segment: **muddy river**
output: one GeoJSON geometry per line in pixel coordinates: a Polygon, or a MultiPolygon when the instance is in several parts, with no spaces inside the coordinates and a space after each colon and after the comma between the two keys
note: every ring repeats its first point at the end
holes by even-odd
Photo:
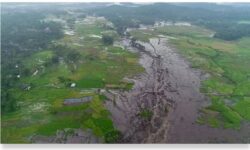
{"type": "Polygon", "coordinates": [[[206,125],[200,125],[195,122],[199,114],[199,110],[203,107],[208,105],[210,100],[199,91],[201,79],[203,76],[201,71],[191,68],[189,64],[184,58],[177,54],[175,49],[169,46],[167,38],[152,38],[149,43],[137,42],[139,44],[145,47],[145,49],[138,49],[130,46],[130,42],[128,39],[124,39],[121,44],[126,47],[131,51],[140,53],[140,63],[145,69],[145,73],[139,75],[130,80],[134,81],[135,84],[132,90],[128,91],[112,90],[106,91],[105,95],[110,99],[106,102],[106,106],[111,113],[114,124],[123,134],[123,138],[122,142],[127,143],[207,143],[226,142],[235,143],[250,142],[250,126],[246,124],[243,124],[241,129],[237,130],[216,128],[212,128],[206,125]],[[141,112],[146,110],[152,113],[150,119],[140,116],[141,112]]]}

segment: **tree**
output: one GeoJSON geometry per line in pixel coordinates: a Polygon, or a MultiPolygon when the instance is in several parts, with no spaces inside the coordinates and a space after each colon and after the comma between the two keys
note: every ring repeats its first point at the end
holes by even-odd
{"type": "Polygon", "coordinates": [[[52,64],[55,64],[59,63],[59,56],[58,55],[54,55],[51,60],[52,64]]]}
{"type": "Polygon", "coordinates": [[[113,44],[114,40],[112,36],[108,35],[102,35],[102,39],[103,43],[109,45],[113,44]]]}
{"type": "Polygon", "coordinates": [[[67,54],[67,58],[69,61],[76,62],[80,59],[80,55],[81,56],[79,52],[72,50],[67,54]]]}
{"type": "Polygon", "coordinates": [[[2,92],[1,97],[1,113],[8,113],[16,111],[17,107],[17,102],[16,98],[12,96],[9,92],[10,91],[6,91],[6,90],[2,92]]]}

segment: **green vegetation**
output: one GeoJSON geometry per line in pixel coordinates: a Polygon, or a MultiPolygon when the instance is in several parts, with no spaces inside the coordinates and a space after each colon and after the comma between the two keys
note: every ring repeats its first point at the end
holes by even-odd
{"type": "MultiPolygon", "coordinates": [[[[35,51],[39,51],[41,49],[46,49],[49,44],[54,40],[61,38],[63,35],[61,30],[62,26],[55,22],[46,22],[42,21],[44,16],[37,12],[32,11],[27,13],[28,12],[18,13],[10,12],[6,13],[5,10],[1,15],[2,20],[1,31],[2,38],[1,39],[1,70],[5,70],[1,72],[1,107],[4,109],[1,109],[1,113],[6,113],[14,111],[18,108],[17,101],[10,91],[9,89],[14,85],[15,85],[20,75],[25,75],[30,74],[31,71],[28,66],[23,66],[20,63],[24,58],[32,55],[35,51]]],[[[36,57],[41,57],[41,59],[48,59],[43,57],[47,55],[47,51],[43,52],[33,56],[32,60],[36,60],[36,62],[28,62],[25,64],[33,65],[37,65],[36,57]]]]}
{"type": "Polygon", "coordinates": [[[106,35],[102,35],[102,39],[104,44],[110,45],[113,44],[114,40],[112,36],[106,35]]]}
{"type": "Polygon", "coordinates": [[[149,42],[149,39],[155,36],[157,36],[155,33],[149,30],[133,30],[129,32],[130,34],[134,39],[135,40],[139,40],[145,42],[149,42]]]}
{"type": "Polygon", "coordinates": [[[118,39],[118,34],[113,30],[103,25],[108,21],[96,18],[92,18],[92,24],[80,22],[73,25],[74,34],[70,35],[64,35],[64,37],[53,42],[43,49],[29,53],[28,57],[20,57],[10,69],[18,71],[16,74],[10,72],[6,73],[6,77],[10,74],[16,77],[8,81],[14,82],[10,85],[7,81],[8,87],[1,97],[6,99],[2,104],[2,126],[2,143],[30,143],[30,138],[34,135],[42,135],[46,136],[55,135],[57,131],[67,128],[72,128],[91,129],[95,135],[101,138],[108,143],[114,143],[119,139],[120,133],[114,127],[109,113],[105,108],[103,104],[107,98],[103,95],[99,95],[97,88],[117,88],[127,90],[132,89],[133,83],[124,82],[123,78],[127,76],[132,76],[145,70],[137,62],[138,57],[137,54],[131,53],[119,47],[114,47],[110,42],[109,45],[104,44],[99,36],[103,33],[110,35],[111,33],[114,40],[118,39]],[[81,98],[87,96],[94,96],[90,102],[76,105],[63,105],[64,99],[71,98],[81,98]],[[27,70],[25,73],[18,70],[23,68],[27,70]],[[19,74],[19,79],[15,76],[19,74]],[[74,83],[75,87],[70,86],[74,83]],[[14,68],[17,63],[18,67],[14,68]]]}
{"type": "Polygon", "coordinates": [[[175,40],[173,42],[190,61],[193,62],[194,66],[195,67],[203,69],[212,76],[206,80],[202,84],[202,92],[206,93],[213,100],[211,107],[205,108],[214,111],[220,114],[212,118],[207,122],[212,126],[216,126],[210,121],[213,120],[223,120],[221,124],[225,127],[239,128],[242,121],[249,119],[247,116],[242,114],[241,108],[245,114],[246,109],[250,106],[245,99],[249,94],[249,77],[248,77],[250,72],[247,68],[250,64],[250,55],[249,51],[250,47],[245,47],[248,45],[240,45],[241,41],[244,41],[248,39],[242,39],[238,41],[231,42],[227,42],[215,39],[208,39],[206,38],[202,39],[188,38],[184,38],[179,41],[175,40]],[[195,44],[189,44],[191,40],[191,42],[195,44]],[[243,107],[242,103],[246,104],[243,107]]]}
{"type": "Polygon", "coordinates": [[[105,134],[105,142],[108,143],[115,143],[119,142],[119,140],[121,137],[121,133],[119,131],[115,130],[111,131],[105,134]]]}
{"type": "Polygon", "coordinates": [[[232,107],[232,109],[239,113],[239,115],[248,120],[250,120],[250,103],[249,105],[250,101],[250,97],[244,97],[244,99],[239,101],[239,102],[232,107]]]}
{"type": "Polygon", "coordinates": [[[155,32],[156,31],[158,33],[166,34],[170,36],[179,36],[177,35],[181,36],[196,37],[207,37],[214,33],[213,32],[209,30],[196,26],[163,26],[165,27],[160,27],[156,28],[155,32]]]}
{"type": "Polygon", "coordinates": [[[214,31],[215,31],[215,37],[226,40],[236,40],[246,36],[250,36],[250,23],[249,25],[250,15],[245,15],[250,13],[249,5],[241,6],[233,4],[225,5],[198,3],[189,4],[185,3],[180,4],[174,3],[153,3],[155,4],[143,5],[138,5],[135,7],[129,7],[122,5],[114,5],[93,10],[91,12],[100,16],[103,16],[112,22],[116,27],[118,33],[123,34],[126,29],[129,28],[139,27],[140,24],[149,25],[153,25],[157,21],[185,22],[189,22],[195,25],[202,26],[214,31]],[[223,9],[223,13],[219,12],[223,9]]]}
{"type": "MultiPolygon", "coordinates": [[[[193,67],[199,68],[210,74],[211,77],[205,80],[202,84],[201,91],[208,95],[212,99],[212,103],[210,107],[204,108],[209,111],[204,111],[202,116],[198,122],[202,121],[203,123],[207,123],[214,127],[222,126],[226,128],[239,128],[241,122],[245,120],[249,120],[249,115],[247,115],[250,106],[248,97],[250,88],[249,83],[249,78],[250,70],[246,68],[250,65],[250,45],[246,43],[250,41],[250,38],[243,38],[239,40],[231,42],[227,42],[222,40],[206,37],[207,36],[202,37],[194,33],[191,35],[187,34],[181,35],[177,31],[177,35],[171,34],[170,35],[174,36],[178,39],[171,39],[172,44],[176,46],[184,56],[192,62],[193,67]]],[[[166,30],[165,34],[169,35],[166,30]]],[[[175,30],[171,30],[172,33],[175,30]]]]}
{"type": "MultiPolygon", "coordinates": [[[[159,37],[161,35],[166,35],[170,37],[170,38],[174,38],[178,36],[183,36],[194,37],[198,38],[199,37],[208,37],[212,35],[213,33],[212,31],[196,26],[176,26],[172,25],[174,26],[170,26],[158,27],[154,28],[154,30],[146,29],[137,30],[133,30],[129,32],[131,36],[138,40],[146,42],[150,41],[149,40],[149,38],[155,37],[159,37]]],[[[190,44],[192,44],[191,42],[190,44]]]]}
{"type": "Polygon", "coordinates": [[[151,110],[147,109],[142,109],[139,114],[139,116],[147,120],[150,120],[153,114],[153,112],[151,110]]]}

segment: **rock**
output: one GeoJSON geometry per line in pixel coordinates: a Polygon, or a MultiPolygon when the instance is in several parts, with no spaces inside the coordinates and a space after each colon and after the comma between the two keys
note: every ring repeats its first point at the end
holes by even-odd
{"type": "Polygon", "coordinates": [[[76,87],[76,83],[71,83],[70,87],[72,88],[76,87]]]}
{"type": "Polygon", "coordinates": [[[32,75],[33,76],[37,75],[38,71],[37,69],[32,75]]]}
{"type": "Polygon", "coordinates": [[[46,27],[44,30],[45,33],[51,33],[51,31],[49,27],[46,27]]]}
{"type": "Polygon", "coordinates": [[[64,131],[58,130],[57,129],[56,136],[57,139],[62,139],[64,136],[64,131]]]}
{"type": "Polygon", "coordinates": [[[101,93],[103,93],[107,91],[105,89],[101,89],[100,92],[101,93]]]}

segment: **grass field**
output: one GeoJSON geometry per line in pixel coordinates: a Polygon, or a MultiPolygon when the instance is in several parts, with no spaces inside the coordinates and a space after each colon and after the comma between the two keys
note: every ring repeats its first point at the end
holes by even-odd
{"type": "Polygon", "coordinates": [[[130,32],[131,36],[132,36],[141,41],[148,42],[150,37],[157,37],[161,35],[162,35],[174,38],[179,36],[194,37],[208,37],[212,35],[213,35],[214,32],[211,31],[197,26],[165,26],[163,27],[157,27],[153,28],[153,30],[148,29],[134,30],[133,30],[130,32]]]}
{"type": "Polygon", "coordinates": [[[2,143],[29,143],[32,136],[37,135],[42,135],[46,136],[55,135],[56,131],[68,128],[92,129],[93,133],[97,136],[105,140],[105,135],[110,132],[116,131],[110,118],[109,113],[104,106],[105,97],[97,93],[95,88],[107,88],[107,85],[113,85],[117,88],[128,90],[132,88],[131,83],[127,83],[123,81],[123,77],[133,76],[145,70],[138,64],[138,58],[137,54],[131,53],[118,47],[103,44],[100,38],[90,35],[96,35],[101,36],[102,32],[112,34],[118,40],[117,33],[113,30],[107,29],[100,25],[98,20],[90,24],[79,23],[75,25],[75,35],[65,35],[63,39],[56,41],[56,44],[66,45],[70,48],[61,52],[66,54],[70,51],[77,51],[80,55],[78,61],[70,62],[63,59],[56,64],[47,65],[56,54],[53,49],[42,50],[35,53],[26,59],[22,60],[22,66],[32,71],[29,75],[21,75],[15,88],[9,89],[18,100],[19,109],[15,112],[2,115],[2,143]],[[63,104],[65,98],[81,98],[86,96],[93,96],[93,100],[84,104],[69,106],[63,104]],[[76,88],[70,88],[70,83],[76,83],[76,88]]]}
{"type": "Polygon", "coordinates": [[[210,77],[202,82],[201,91],[211,98],[211,105],[206,108],[203,108],[201,117],[197,119],[197,122],[203,124],[208,124],[213,127],[222,127],[239,129],[242,122],[249,121],[250,113],[249,114],[250,106],[250,68],[249,70],[250,62],[250,38],[246,37],[239,40],[230,42],[214,38],[212,38],[213,32],[199,27],[193,26],[188,27],[184,26],[169,26],[165,27],[156,28],[153,30],[136,30],[131,32],[131,35],[139,40],[147,42],[150,37],[156,37],[160,35],[170,36],[170,43],[179,50],[179,52],[189,60],[194,68],[198,68],[210,74],[210,77]]]}

